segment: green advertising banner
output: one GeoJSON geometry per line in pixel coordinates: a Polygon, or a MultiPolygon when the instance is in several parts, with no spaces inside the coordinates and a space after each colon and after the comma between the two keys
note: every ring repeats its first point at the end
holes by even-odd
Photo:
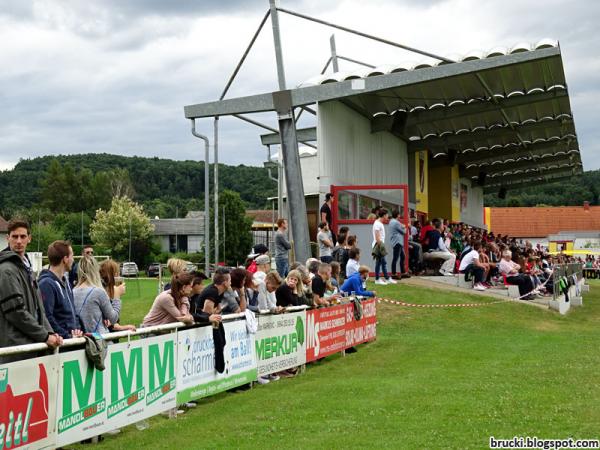
{"type": "Polygon", "coordinates": [[[254,335],[247,333],[245,320],[224,323],[225,339],[226,343],[222,350],[224,365],[223,373],[219,373],[215,368],[215,352],[220,350],[215,345],[213,334],[213,328],[209,326],[180,331],[178,335],[177,397],[177,403],[181,404],[188,401],[212,395],[257,380],[257,371],[253,348],[254,342],[254,335]]]}
{"type": "Polygon", "coordinates": [[[255,338],[255,350],[259,376],[265,375],[303,365],[306,361],[306,348],[305,333],[306,311],[293,312],[280,315],[269,315],[259,316],[258,329],[255,338]]]}
{"type": "Polygon", "coordinates": [[[57,410],[57,446],[64,445],[98,435],[110,430],[131,424],[160,413],[176,406],[176,333],[148,338],[127,343],[110,345],[105,361],[105,371],[99,371],[88,362],[83,351],[60,353],[60,362],[62,369],[59,376],[57,410]]]}

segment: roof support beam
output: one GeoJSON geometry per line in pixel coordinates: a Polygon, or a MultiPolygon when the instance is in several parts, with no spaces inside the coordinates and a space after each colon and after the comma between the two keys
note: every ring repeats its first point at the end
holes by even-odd
{"type": "MultiPolygon", "coordinates": [[[[521,189],[533,186],[539,186],[542,181],[536,180],[524,180],[523,182],[519,182],[505,185],[484,186],[484,194],[494,193],[499,191],[503,186],[508,190],[514,190],[521,189]]],[[[573,175],[569,173],[568,175],[553,177],[543,181],[544,185],[550,184],[561,181],[572,179],[573,175]]]]}
{"type": "MultiPolygon", "coordinates": [[[[316,132],[316,127],[307,128],[297,129],[296,132],[297,138],[299,142],[304,143],[314,141],[317,139],[316,132]]],[[[280,133],[270,133],[268,134],[264,134],[260,136],[262,145],[276,145],[281,144],[280,133]]]]}
{"type": "Polygon", "coordinates": [[[538,180],[541,182],[546,182],[546,180],[554,176],[573,175],[581,172],[581,169],[558,168],[558,169],[539,170],[538,172],[532,172],[506,176],[488,177],[486,179],[486,187],[499,187],[503,186],[508,188],[510,184],[512,184],[529,181],[538,180]]]}
{"type": "Polygon", "coordinates": [[[550,101],[568,96],[566,89],[561,89],[548,92],[535,93],[515,96],[498,100],[498,104],[493,103],[488,99],[465,104],[458,104],[451,106],[437,108],[429,110],[421,110],[414,112],[410,112],[407,121],[407,127],[414,126],[435,121],[442,120],[452,119],[469,115],[480,114],[498,110],[499,107],[506,109],[514,108],[525,105],[532,105],[538,103],[550,101]]]}
{"type": "MultiPolygon", "coordinates": [[[[559,56],[561,50],[557,47],[552,47],[529,52],[524,52],[472,61],[467,61],[455,64],[448,64],[436,67],[426,68],[398,73],[392,73],[375,77],[364,78],[365,88],[357,91],[352,80],[294,89],[291,93],[293,107],[309,105],[320,101],[335,100],[360,94],[371,93],[397,87],[407,86],[430,81],[497,68],[508,65],[537,61],[559,56]]],[[[185,106],[184,110],[186,118],[196,118],[269,111],[274,111],[272,93],[262,94],[214,102],[210,102],[185,106]]]]}
{"type": "MultiPolygon", "coordinates": [[[[416,141],[411,141],[408,146],[408,150],[412,152],[430,149],[433,147],[439,147],[448,148],[448,146],[452,146],[480,140],[496,138],[503,136],[515,136],[520,133],[525,133],[552,127],[559,127],[565,125],[565,119],[556,119],[552,120],[546,120],[534,123],[530,123],[523,125],[515,125],[515,129],[509,128],[505,126],[491,129],[486,129],[449,135],[441,138],[436,136],[430,137],[416,141]]],[[[568,120],[566,124],[572,124],[572,120],[568,120]]]]}
{"type": "Polygon", "coordinates": [[[546,153],[553,153],[561,151],[578,150],[577,142],[570,142],[569,137],[558,141],[532,143],[526,149],[520,145],[510,146],[506,148],[487,150],[482,150],[478,152],[470,152],[458,154],[457,163],[466,165],[473,164],[488,164],[505,159],[512,159],[529,155],[540,156],[546,153]]]}
{"type": "Polygon", "coordinates": [[[503,164],[497,164],[480,167],[476,167],[467,169],[461,169],[460,174],[461,177],[470,178],[478,176],[480,172],[484,172],[489,176],[495,174],[513,171],[514,170],[536,168],[544,169],[544,167],[567,164],[571,164],[573,162],[571,157],[566,157],[565,155],[561,155],[556,158],[538,158],[527,161],[520,161],[503,164]]]}

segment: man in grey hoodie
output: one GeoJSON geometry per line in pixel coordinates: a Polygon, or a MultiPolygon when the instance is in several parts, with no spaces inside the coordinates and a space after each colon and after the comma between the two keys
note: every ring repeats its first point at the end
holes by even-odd
{"type": "MultiPolygon", "coordinates": [[[[54,332],[46,317],[43,305],[39,297],[37,285],[33,277],[31,267],[26,255],[26,248],[31,239],[29,224],[23,221],[10,221],[8,228],[8,239],[9,247],[0,253],[0,347],[8,347],[33,343],[45,343],[52,349],[62,344],[62,337],[54,332]]],[[[28,358],[39,355],[30,353],[20,354],[0,357],[0,364],[28,358]]]]}

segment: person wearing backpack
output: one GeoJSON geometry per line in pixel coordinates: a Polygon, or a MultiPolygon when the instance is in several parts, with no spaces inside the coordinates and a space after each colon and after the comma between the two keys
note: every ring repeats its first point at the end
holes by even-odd
{"type": "Polygon", "coordinates": [[[347,233],[339,233],[338,238],[337,245],[333,248],[332,254],[333,262],[336,262],[340,264],[340,276],[342,280],[345,278],[346,268],[347,263],[349,258],[348,253],[347,237],[347,233]]]}

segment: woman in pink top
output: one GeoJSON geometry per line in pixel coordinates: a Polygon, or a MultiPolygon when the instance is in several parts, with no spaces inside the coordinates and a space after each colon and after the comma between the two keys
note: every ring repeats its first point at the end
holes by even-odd
{"type": "Polygon", "coordinates": [[[161,293],[156,297],[150,310],[143,320],[142,327],[147,327],[172,323],[180,321],[186,324],[193,324],[194,320],[190,312],[190,304],[188,298],[192,291],[192,285],[194,276],[191,273],[183,272],[172,277],[170,289],[161,293]]]}

